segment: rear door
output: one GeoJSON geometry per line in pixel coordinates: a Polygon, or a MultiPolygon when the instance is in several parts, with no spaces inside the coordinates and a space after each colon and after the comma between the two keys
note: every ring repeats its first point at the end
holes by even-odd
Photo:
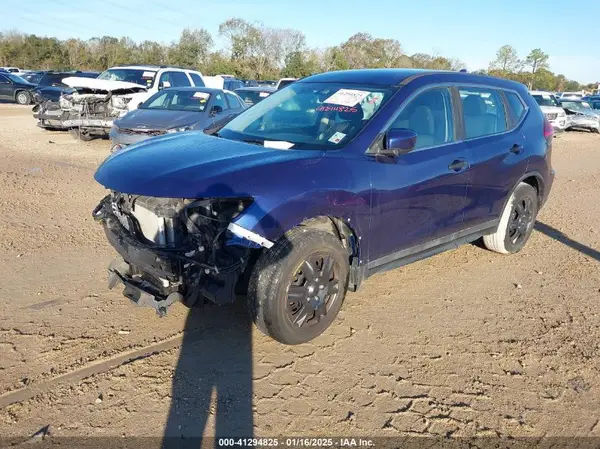
{"type": "Polygon", "coordinates": [[[407,253],[418,252],[421,244],[436,246],[434,240],[450,236],[461,229],[469,179],[469,149],[456,138],[456,122],[453,112],[453,100],[450,88],[436,87],[421,92],[400,109],[390,128],[405,128],[413,130],[417,135],[416,149],[391,161],[375,160],[370,168],[374,199],[374,210],[372,228],[375,242],[371,244],[370,256],[374,268],[407,253]]]}
{"type": "Polygon", "coordinates": [[[500,217],[507,195],[517,181],[526,171],[528,154],[525,136],[522,130],[523,121],[528,111],[525,103],[517,92],[487,88],[459,87],[458,91],[461,99],[465,139],[471,149],[471,183],[469,188],[465,213],[465,228],[483,227],[487,224],[491,224],[500,217]]]}

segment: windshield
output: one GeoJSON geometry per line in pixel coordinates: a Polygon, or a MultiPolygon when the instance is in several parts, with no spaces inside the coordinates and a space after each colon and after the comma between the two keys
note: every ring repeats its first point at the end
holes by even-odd
{"type": "Polygon", "coordinates": [[[261,101],[271,95],[271,92],[263,91],[265,92],[257,91],[252,91],[236,90],[235,93],[239,95],[247,105],[253,105],[261,101]]]}
{"type": "Polygon", "coordinates": [[[591,108],[589,104],[585,102],[581,101],[576,101],[578,102],[572,101],[562,101],[561,103],[564,108],[580,110],[590,109],[591,108]]]}
{"type": "Polygon", "coordinates": [[[185,111],[200,112],[204,112],[210,99],[211,93],[191,90],[183,90],[167,89],[154,95],[141,105],[140,109],[185,111]]]}
{"type": "Polygon", "coordinates": [[[19,76],[6,72],[1,73],[15,83],[24,84],[28,83],[28,82],[19,76]]]}
{"type": "Polygon", "coordinates": [[[38,84],[41,79],[43,75],[44,74],[26,74],[22,76],[22,78],[29,82],[34,84],[38,84]]]}
{"type": "Polygon", "coordinates": [[[546,94],[542,95],[543,94],[536,94],[532,96],[538,104],[538,105],[543,106],[558,106],[558,102],[553,98],[555,97],[546,94]]]}
{"type": "Polygon", "coordinates": [[[118,68],[116,69],[110,69],[105,71],[98,76],[98,79],[129,82],[146,87],[150,87],[153,83],[154,78],[157,72],[139,69],[122,69],[118,68]]]}
{"type": "Polygon", "coordinates": [[[392,95],[395,90],[372,86],[348,85],[333,83],[300,83],[292,84],[283,90],[276,92],[235,118],[220,131],[219,135],[229,139],[247,141],[271,146],[271,141],[276,141],[277,148],[310,149],[336,149],[350,142],[392,95]]]}

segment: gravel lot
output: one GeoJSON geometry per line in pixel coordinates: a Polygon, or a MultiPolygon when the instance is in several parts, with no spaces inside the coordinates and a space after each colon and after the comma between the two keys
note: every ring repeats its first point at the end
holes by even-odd
{"type": "Polygon", "coordinates": [[[0,435],[26,437],[47,426],[54,436],[191,435],[331,435],[394,436],[398,435],[507,436],[600,436],[599,305],[600,295],[600,136],[586,133],[569,133],[554,140],[553,164],[558,173],[553,190],[527,247],[515,256],[502,256],[471,245],[369,279],[359,293],[350,294],[333,328],[311,344],[285,348],[258,333],[247,321],[243,305],[189,311],[179,304],[162,320],[152,310],[133,307],[119,292],[106,289],[106,267],[113,255],[100,226],[94,223],[90,213],[105,192],[93,179],[94,170],[108,153],[108,141],[76,142],[68,134],[37,129],[29,108],[0,103],[0,435]]]}

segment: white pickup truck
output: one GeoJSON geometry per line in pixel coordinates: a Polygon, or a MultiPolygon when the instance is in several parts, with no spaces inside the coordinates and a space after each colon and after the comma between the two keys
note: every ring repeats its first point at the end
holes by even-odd
{"type": "Polygon", "coordinates": [[[62,82],[75,90],[63,94],[60,99],[60,103],[62,127],[70,130],[73,135],[83,140],[90,140],[95,137],[108,135],[114,120],[137,108],[141,104],[160,90],[171,87],[205,86],[201,72],[182,68],[163,66],[141,66],[134,65],[109,68],[94,79],[77,77],[64,78],[62,82]]]}

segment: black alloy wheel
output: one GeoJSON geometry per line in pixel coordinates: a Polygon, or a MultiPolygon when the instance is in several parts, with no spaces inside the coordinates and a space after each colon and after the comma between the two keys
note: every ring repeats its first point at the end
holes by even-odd
{"type": "Polygon", "coordinates": [[[339,274],[340,268],[332,256],[326,253],[317,252],[310,255],[298,268],[295,272],[287,293],[287,307],[288,317],[295,326],[302,328],[316,325],[322,320],[340,297],[340,283],[339,274]]]}

